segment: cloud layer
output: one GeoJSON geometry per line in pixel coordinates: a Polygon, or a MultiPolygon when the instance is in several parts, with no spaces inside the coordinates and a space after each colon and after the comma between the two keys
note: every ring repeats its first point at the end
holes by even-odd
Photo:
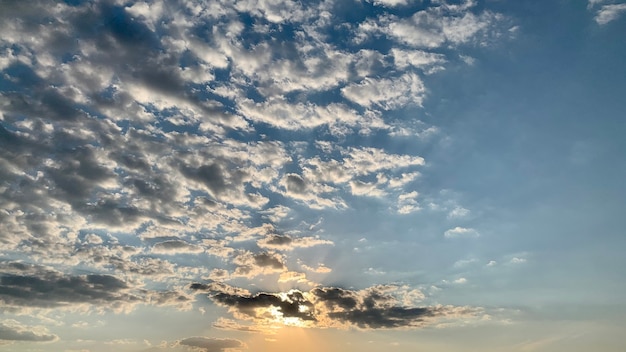
{"type": "MultiPolygon", "coordinates": [[[[0,6],[0,259],[0,311],[19,317],[33,311],[45,315],[51,311],[94,312],[130,312],[139,305],[166,306],[188,311],[196,302],[191,291],[207,291],[213,303],[228,308],[236,318],[263,324],[277,323],[361,329],[418,328],[440,320],[475,314],[471,308],[444,306],[416,306],[405,300],[420,295],[415,289],[381,286],[358,290],[325,287],[320,281],[333,271],[320,254],[348,243],[323,228],[325,214],[354,211],[367,204],[382,209],[383,216],[406,216],[422,211],[421,172],[429,166],[419,150],[405,147],[409,140],[424,142],[438,133],[437,127],[420,120],[422,106],[429,96],[428,77],[453,65],[466,65],[459,57],[460,48],[484,46],[508,31],[506,17],[481,8],[473,1],[412,3],[404,1],[372,1],[355,3],[352,10],[343,1],[223,1],[201,2],[177,0],[164,3],[155,1],[28,2],[2,2],[0,6]],[[301,290],[252,294],[232,288],[230,281],[245,287],[284,286],[301,290]],[[348,11],[354,11],[353,22],[341,18],[348,11]],[[214,280],[211,287],[193,284],[204,280],[214,280]]],[[[0,340],[53,341],[57,336],[14,321],[0,325],[0,340]]],[[[245,347],[240,341],[196,337],[179,340],[179,345],[212,352],[245,347]]],[[[445,237],[479,236],[475,230],[457,227],[447,231],[445,237]]],[[[617,8],[601,6],[598,23],[608,22],[617,8]]]]}

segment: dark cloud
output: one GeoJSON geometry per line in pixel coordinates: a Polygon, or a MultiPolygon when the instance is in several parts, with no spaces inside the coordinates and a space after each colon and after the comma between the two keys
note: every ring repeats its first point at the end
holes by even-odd
{"type": "Polygon", "coordinates": [[[270,235],[264,243],[271,246],[286,246],[292,243],[293,239],[289,236],[285,235],[270,235]]]}
{"type": "Polygon", "coordinates": [[[320,287],[307,292],[292,290],[286,293],[256,293],[240,292],[229,286],[219,285],[192,284],[191,290],[208,292],[210,298],[218,304],[228,307],[239,319],[266,320],[280,320],[284,318],[298,318],[304,325],[322,327],[353,327],[364,329],[418,328],[432,323],[438,319],[443,319],[474,316],[479,310],[471,307],[436,306],[417,307],[407,306],[408,293],[394,286],[376,286],[358,291],[332,287],[320,287]],[[273,308],[279,312],[279,316],[268,317],[267,309],[273,308]]]}
{"type": "Polygon", "coordinates": [[[284,268],[284,263],[275,255],[268,253],[261,253],[253,255],[255,264],[261,267],[269,267],[275,269],[280,269],[284,268]]]}
{"type": "Polygon", "coordinates": [[[295,238],[289,235],[283,234],[270,234],[265,237],[258,240],[257,245],[262,248],[267,248],[284,251],[292,250],[296,248],[304,248],[327,244],[333,244],[333,242],[315,237],[297,237],[295,238]]]}
{"type": "Polygon", "coordinates": [[[211,352],[222,352],[228,349],[237,348],[245,348],[246,346],[242,341],[234,339],[210,338],[204,337],[190,337],[179,341],[177,344],[190,347],[200,351],[211,352]]]}
{"type": "Polygon", "coordinates": [[[112,276],[104,275],[83,275],[79,276],[63,275],[51,271],[37,275],[0,275],[0,299],[5,305],[12,306],[39,307],[43,308],[68,306],[77,303],[85,303],[97,305],[106,305],[116,302],[128,303],[141,301],[140,297],[127,292],[128,287],[126,283],[112,276]]]}
{"type": "Polygon", "coordinates": [[[298,318],[304,321],[314,321],[315,318],[312,311],[313,304],[304,298],[303,294],[298,291],[291,291],[283,296],[267,293],[260,293],[250,296],[243,296],[233,295],[226,293],[218,293],[210,297],[216,302],[222,306],[232,307],[241,313],[253,318],[260,318],[258,308],[276,307],[281,312],[283,317],[291,317],[298,318]]]}
{"type": "Polygon", "coordinates": [[[359,309],[337,312],[331,312],[327,315],[333,319],[338,319],[339,321],[346,322],[361,328],[369,328],[373,329],[384,328],[395,328],[421,325],[425,318],[437,316],[437,309],[429,308],[405,308],[401,307],[375,308],[369,308],[359,309]]]}
{"type": "Polygon", "coordinates": [[[110,275],[95,274],[81,275],[70,275],[61,273],[45,267],[17,262],[1,262],[0,267],[0,304],[4,309],[35,308],[71,308],[81,304],[85,304],[97,309],[104,308],[119,311],[129,311],[135,305],[141,303],[159,306],[176,306],[182,309],[189,309],[193,298],[179,290],[152,291],[110,275]]]}
{"type": "Polygon", "coordinates": [[[225,188],[226,184],[222,170],[219,164],[211,164],[209,165],[204,165],[197,168],[193,168],[188,166],[182,166],[181,171],[185,176],[194,180],[201,182],[207,186],[214,194],[218,194],[222,192],[225,188]]]}
{"type": "Polygon", "coordinates": [[[336,306],[344,310],[350,310],[356,308],[358,301],[355,292],[338,288],[316,288],[311,292],[319,299],[330,309],[332,309],[336,306]]]}
{"type": "Polygon", "coordinates": [[[288,192],[292,192],[298,194],[303,194],[306,190],[306,184],[303,178],[300,176],[296,174],[288,174],[286,178],[286,180],[287,188],[288,192]]]}
{"type": "Polygon", "coordinates": [[[194,245],[182,240],[169,240],[157,243],[153,247],[153,252],[158,253],[170,254],[181,253],[198,253],[203,251],[202,247],[194,245]]]}

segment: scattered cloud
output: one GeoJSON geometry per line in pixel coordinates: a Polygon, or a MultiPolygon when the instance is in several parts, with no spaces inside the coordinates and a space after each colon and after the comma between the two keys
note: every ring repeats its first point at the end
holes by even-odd
{"type": "MultiPolygon", "coordinates": [[[[193,2],[178,0],[166,3],[105,1],[75,2],[2,2],[0,16],[0,253],[0,311],[21,314],[30,311],[70,310],[79,314],[132,311],[138,304],[189,310],[194,302],[186,284],[209,277],[213,283],[191,285],[192,292],[206,291],[214,303],[228,308],[236,318],[261,322],[362,329],[423,327],[437,320],[473,316],[475,307],[415,306],[422,292],[394,286],[377,286],[359,291],[320,286],[306,292],[256,293],[224,284],[231,281],[259,288],[259,283],[314,287],[310,279],[340,274],[320,262],[328,259],[320,253],[343,246],[317,221],[327,211],[352,211],[364,201],[379,205],[390,215],[417,213],[424,204],[418,179],[427,164],[420,151],[402,146],[407,137],[417,137],[424,143],[440,134],[427,118],[398,119],[397,115],[420,110],[430,93],[427,79],[459,58],[471,63],[471,58],[458,52],[461,46],[482,45],[497,29],[503,16],[481,9],[471,0],[456,5],[435,1],[416,7],[406,0],[371,0],[366,6],[377,10],[353,23],[337,23],[340,2],[246,1],[193,2]]],[[[45,329],[7,320],[0,324],[0,340],[53,341],[58,337],[45,329]]],[[[216,351],[247,348],[240,340],[192,337],[177,341],[177,348],[216,351]]],[[[254,327],[219,318],[215,328],[253,332],[254,327]]],[[[445,237],[477,237],[476,230],[458,227],[446,231],[445,237]]],[[[608,22],[622,9],[603,4],[597,15],[608,22]]],[[[447,206],[450,220],[465,218],[469,209],[447,206]]]]}

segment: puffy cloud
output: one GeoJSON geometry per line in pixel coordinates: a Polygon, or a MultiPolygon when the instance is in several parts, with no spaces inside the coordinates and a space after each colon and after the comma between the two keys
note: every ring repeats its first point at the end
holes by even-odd
{"type": "Polygon", "coordinates": [[[444,237],[449,238],[453,238],[474,237],[479,237],[480,235],[477,231],[471,228],[456,227],[445,231],[444,236],[444,237]]]}
{"type": "Polygon", "coordinates": [[[409,103],[413,103],[421,106],[426,91],[422,80],[416,75],[412,73],[408,73],[396,78],[382,79],[378,79],[366,78],[357,84],[355,84],[342,88],[341,93],[348,99],[364,107],[378,106],[386,110],[397,109],[409,103]]]}
{"type": "Polygon", "coordinates": [[[310,103],[299,103],[291,104],[281,97],[272,99],[262,103],[255,103],[250,100],[245,100],[239,103],[241,114],[251,120],[269,124],[276,127],[289,130],[297,130],[317,127],[325,125],[344,124],[350,126],[355,126],[363,119],[357,112],[339,104],[331,104],[327,106],[320,106],[310,103]]]}
{"type": "Polygon", "coordinates": [[[513,257],[510,261],[511,264],[522,264],[527,262],[527,258],[513,257]]]}
{"type": "Polygon", "coordinates": [[[393,48],[391,51],[391,55],[393,56],[395,64],[398,68],[404,69],[410,66],[417,68],[425,68],[430,69],[434,65],[445,63],[445,56],[441,54],[433,53],[421,50],[405,50],[397,48],[393,48]]]}
{"type": "Polygon", "coordinates": [[[407,214],[418,211],[421,209],[416,199],[418,197],[418,193],[414,190],[413,192],[405,193],[398,195],[398,213],[403,214],[407,214]]]}

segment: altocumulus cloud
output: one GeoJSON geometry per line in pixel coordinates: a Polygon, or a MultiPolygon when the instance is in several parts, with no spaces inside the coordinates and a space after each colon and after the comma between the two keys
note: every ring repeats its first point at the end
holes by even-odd
{"type": "MultiPolygon", "coordinates": [[[[392,215],[420,211],[416,180],[427,161],[417,153],[368,142],[411,136],[419,138],[438,128],[421,121],[399,121],[394,112],[421,108],[429,93],[426,77],[454,63],[459,46],[487,43],[507,32],[506,17],[482,9],[470,0],[453,5],[440,1],[414,5],[407,1],[383,0],[355,5],[361,11],[377,9],[346,27],[336,14],[346,10],[344,1],[296,2],[195,2],[173,0],[162,6],[159,2],[87,1],[58,1],[0,2],[0,258],[0,312],[20,314],[57,310],[129,312],[138,305],[168,306],[189,310],[194,300],[187,283],[210,278],[222,280],[211,285],[191,285],[192,292],[206,291],[215,304],[227,307],[237,318],[263,322],[265,316],[321,327],[394,328],[422,327],[437,320],[474,315],[472,307],[418,306],[406,300],[420,295],[402,289],[378,286],[358,291],[320,286],[290,266],[296,264],[318,278],[334,270],[324,264],[307,262],[295,256],[336,245],[321,227],[323,212],[349,210],[364,200],[387,205],[392,215]],[[225,284],[228,279],[243,282],[308,283],[313,290],[255,294],[225,284]]],[[[0,333],[7,340],[51,341],[57,338],[46,330],[4,321],[0,333]]],[[[238,341],[195,337],[181,340],[178,345],[213,351],[245,347],[238,341]]],[[[620,8],[609,7],[598,10],[607,19],[620,8]]],[[[468,235],[457,227],[450,234],[468,235]]]]}

